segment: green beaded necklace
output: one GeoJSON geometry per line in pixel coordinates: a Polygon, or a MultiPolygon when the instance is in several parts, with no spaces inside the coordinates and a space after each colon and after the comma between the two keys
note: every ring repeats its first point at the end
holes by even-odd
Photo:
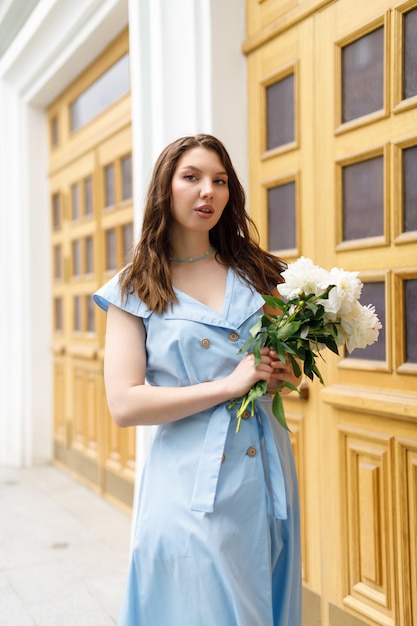
{"type": "Polygon", "coordinates": [[[208,257],[214,250],[214,246],[211,246],[209,250],[203,255],[199,257],[185,259],[173,258],[169,258],[170,261],[182,263],[187,263],[199,261],[204,259],[208,257]]]}

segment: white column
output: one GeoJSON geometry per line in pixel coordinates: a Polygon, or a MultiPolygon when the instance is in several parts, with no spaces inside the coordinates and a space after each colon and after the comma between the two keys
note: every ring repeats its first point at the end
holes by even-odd
{"type": "Polygon", "coordinates": [[[211,30],[210,29],[211,43],[210,54],[212,75],[211,80],[211,126],[213,134],[223,141],[230,154],[233,163],[242,184],[247,190],[248,176],[248,146],[247,131],[248,127],[247,112],[247,69],[246,58],[241,51],[245,36],[246,19],[245,10],[245,3],[241,0],[210,0],[210,8],[211,30]]]}
{"type": "Polygon", "coordinates": [[[48,165],[49,159],[47,118],[44,109],[24,103],[25,122],[23,128],[25,143],[23,147],[22,162],[27,182],[24,199],[27,245],[26,267],[28,280],[27,291],[30,304],[26,311],[25,325],[28,330],[29,340],[27,348],[27,373],[31,394],[27,396],[24,409],[25,421],[26,446],[30,453],[29,462],[34,463],[49,461],[53,453],[53,382],[51,349],[52,331],[51,248],[50,238],[51,228],[51,216],[49,195],[48,165]],[[31,165],[37,163],[36,169],[31,165]]]}
{"type": "Polygon", "coordinates": [[[171,141],[183,135],[203,132],[216,134],[226,145],[244,182],[247,178],[247,150],[246,61],[241,49],[245,34],[245,6],[240,0],[141,0],[129,0],[130,46],[135,195],[135,212],[138,230],[141,222],[143,201],[153,164],[161,150],[171,141]]]}
{"type": "MultiPolygon", "coordinates": [[[[129,12],[134,173],[135,231],[139,235],[142,220],[144,200],[154,162],[162,149],[170,142],[181,136],[202,132],[215,134],[226,144],[243,184],[247,181],[246,98],[246,65],[241,50],[245,32],[245,5],[239,0],[129,0],[129,12]]],[[[139,427],[137,431],[137,470],[136,495],[149,443],[151,428],[139,427]]]]}
{"type": "MultiPolygon", "coordinates": [[[[46,254],[44,245],[32,259],[30,229],[33,219],[42,224],[42,216],[36,214],[40,199],[31,195],[27,164],[29,146],[27,131],[27,108],[13,87],[2,80],[1,87],[0,136],[2,136],[0,158],[0,204],[1,208],[0,253],[0,282],[2,289],[2,298],[0,314],[0,370],[1,374],[0,413],[0,464],[23,465],[32,462],[32,435],[36,425],[32,421],[32,410],[34,403],[32,374],[36,368],[42,369],[41,356],[33,353],[33,347],[48,331],[49,319],[36,320],[36,310],[39,302],[38,297],[43,297],[42,288],[37,293],[32,287],[39,282],[35,271],[39,260],[46,254]]],[[[42,382],[39,394],[51,394],[51,389],[42,382]]],[[[41,165],[42,157],[41,143],[36,150],[36,161],[41,165]]],[[[47,165],[44,160],[42,170],[46,177],[47,165]]]]}
{"type": "Polygon", "coordinates": [[[48,175],[48,138],[45,108],[106,46],[127,25],[127,0],[41,0],[0,60],[0,282],[1,286],[0,313],[0,463],[15,466],[51,460],[53,407],[52,362],[50,347],[52,335],[50,249],[50,211],[48,175]]]}

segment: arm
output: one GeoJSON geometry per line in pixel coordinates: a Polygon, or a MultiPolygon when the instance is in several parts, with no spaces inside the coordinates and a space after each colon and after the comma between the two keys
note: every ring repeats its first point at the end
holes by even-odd
{"type": "Polygon", "coordinates": [[[104,365],[104,374],[108,405],[113,418],[119,426],[124,427],[142,424],[155,424],[172,422],[240,396],[247,392],[253,384],[259,380],[269,380],[273,371],[273,364],[267,348],[262,351],[261,363],[255,368],[253,355],[246,355],[230,375],[221,380],[208,382],[182,387],[158,387],[145,384],[146,361],[145,332],[142,319],[132,315],[112,305],[108,305],[104,365]]]}

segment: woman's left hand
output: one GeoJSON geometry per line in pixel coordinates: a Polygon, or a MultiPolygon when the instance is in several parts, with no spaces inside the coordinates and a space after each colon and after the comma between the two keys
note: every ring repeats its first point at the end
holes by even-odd
{"type": "MultiPolygon", "coordinates": [[[[290,361],[283,363],[279,358],[277,353],[272,348],[269,353],[269,355],[272,360],[270,365],[274,369],[274,373],[271,377],[268,385],[268,389],[273,390],[277,388],[282,382],[288,382],[298,387],[302,379],[302,376],[296,378],[290,361]]],[[[292,390],[285,386],[280,392],[282,396],[290,393],[292,390]]]]}

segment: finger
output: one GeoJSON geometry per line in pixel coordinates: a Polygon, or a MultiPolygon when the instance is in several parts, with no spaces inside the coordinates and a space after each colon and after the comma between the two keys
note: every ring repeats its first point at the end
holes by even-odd
{"type": "Polygon", "coordinates": [[[284,363],[283,363],[279,360],[272,360],[271,362],[271,366],[275,369],[282,371],[283,371],[287,370],[288,366],[284,363]]]}

